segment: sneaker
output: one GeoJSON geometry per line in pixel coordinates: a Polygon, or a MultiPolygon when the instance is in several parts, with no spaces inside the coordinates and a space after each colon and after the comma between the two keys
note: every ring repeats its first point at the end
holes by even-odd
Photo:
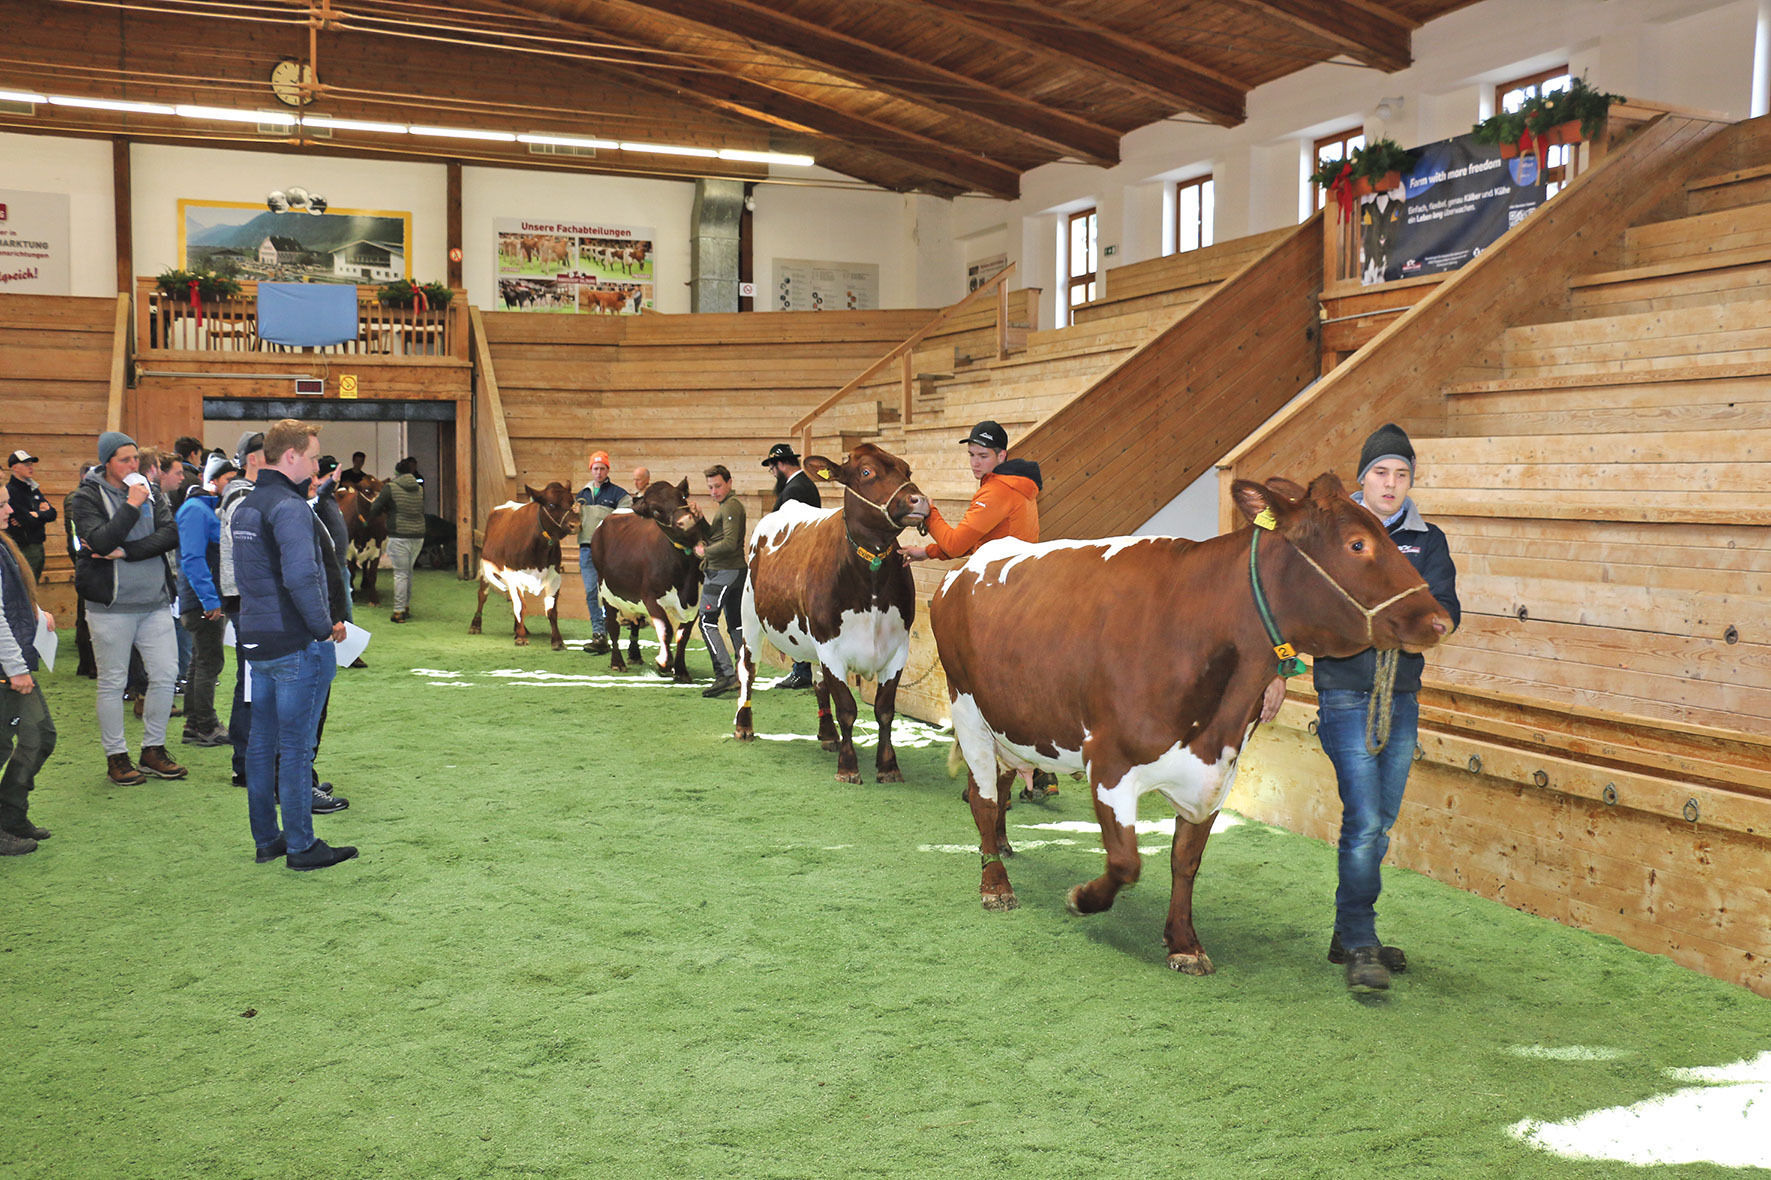
{"type": "Polygon", "coordinates": [[[18,836],[8,832],[0,831],[0,856],[13,856],[27,854],[36,850],[37,846],[37,840],[31,838],[18,836]]]}
{"type": "Polygon", "coordinates": [[[720,696],[737,688],[738,684],[736,676],[732,674],[719,675],[715,680],[701,695],[705,698],[712,698],[720,696]]]}
{"type": "Polygon", "coordinates": [[[51,835],[50,831],[26,820],[22,820],[17,825],[0,828],[0,831],[18,838],[27,839],[39,842],[49,839],[51,835]]]}
{"type": "Polygon", "coordinates": [[[185,678],[180,678],[175,682],[174,689],[175,696],[181,696],[185,694],[186,690],[187,682],[185,678]]]}
{"type": "Polygon", "coordinates": [[[390,622],[396,624],[401,624],[407,622],[409,618],[408,614],[404,612],[395,612],[390,617],[390,622]]]}
{"type": "Polygon", "coordinates": [[[1353,948],[1349,953],[1345,971],[1348,988],[1352,990],[1387,990],[1391,983],[1391,971],[1381,962],[1379,954],[1380,947],[1375,945],[1353,948]]]}
{"type": "Polygon", "coordinates": [[[278,836],[270,845],[259,847],[255,850],[255,861],[259,864],[264,864],[286,856],[286,842],[284,837],[278,836]]]}
{"type": "Polygon", "coordinates": [[[196,733],[190,730],[185,731],[181,739],[182,744],[208,748],[231,745],[226,728],[218,726],[207,733],[196,733]]]}
{"type": "Polygon", "coordinates": [[[145,782],[145,776],[134,764],[126,753],[108,755],[107,764],[107,774],[110,781],[117,785],[138,785],[145,782]]]}
{"type": "Polygon", "coordinates": [[[286,853],[286,867],[298,871],[307,871],[328,867],[356,857],[359,851],[353,846],[332,847],[317,839],[311,847],[301,853],[286,853]]]}
{"type": "Polygon", "coordinates": [[[245,788],[247,784],[245,776],[241,774],[236,773],[231,776],[231,785],[238,788],[245,788]]]}
{"type": "MultiPolygon", "coordinates": [[[[1378,952],[1379,960],[1392,974],[1405,973],[1408,968],[1406,955],[1401,948],[1380,944],[1378,952]]],[[[1342,944],[1337,930],[1332,936],[1327,958],[1331,964],[1340,965],[1347,961],[1347,953],[1342,944]]]]}
{"type": "Polygon", "coordinates": [[[139,761],[142,773],[162,779],[171,780],[183,779],[188,775],[188,769],[171,760],[164,746],[143,747],[139,761]]]}
{"type": "MultiPolygon", "coordinates": [[[[315,787],[312,791],[312,813],[317,814],[330,814],[347,809],[350,805],[348,799],[336,796],[321,787],[315,787]]],[[[328,787],[332,784],[326,783],[323,787],[328,787]]]]}
{"type": "Polygon", "coordinates": [[[592,640],[583,645],[583,651],[587,654],[597,655],[608,654],[610,650],[610,644],[606,635],[594,635],[592,640]]]}
{"type": "Polygon", "coordinates": [[[809,674],[797,671],[793,671],[773,687],[779,689],[795,690],[811,688],[813,684],[812,678],[809,674]]]}

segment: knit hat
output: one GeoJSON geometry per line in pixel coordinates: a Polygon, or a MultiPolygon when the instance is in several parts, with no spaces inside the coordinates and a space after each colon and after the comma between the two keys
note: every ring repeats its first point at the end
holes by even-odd
{"type": "Polygon", "coordinates": [[[1370,435],[1362,448],[1357,478],[1361,483],[1371,467],[1385,459],[1400,459],[1408,465],[1410,476],[1414,475],[1415,453],[1407,434],[1394,423],[1386,423],[1370,435]]]}
{"type": "Polygon", "coordinates": [[[213,490],[216,479],[226,473],[238,473],[239,469],[232,460],[218,450],[207,456],[202,475],[202,485],[207,490],[213,490]]]}
{"type": "Polygon", "coordinates": [[[122,446],[136,446],[135,440],[120,431],[106,431],[99,436],[97,453],[99,465],[107,464],[122,446]]]}

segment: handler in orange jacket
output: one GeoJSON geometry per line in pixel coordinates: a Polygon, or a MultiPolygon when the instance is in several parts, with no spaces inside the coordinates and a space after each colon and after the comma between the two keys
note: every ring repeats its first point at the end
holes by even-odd
{"type": "Polygon", "coordinates": [[[1039,466],[1032,461],[1007,459],[1007,432],[994,420],[980,421],[962,443],[967,446],[971,471],[981,484],[959,525],[949,525],[937,508],[932,510],[926,526],[933,543],[923,547],[910,547],[902,550],[908,561],[965,557],[985,542],[1009,536],[1034,543],[1040,539],[1036,500],[1042,486],[1039,466]]]}

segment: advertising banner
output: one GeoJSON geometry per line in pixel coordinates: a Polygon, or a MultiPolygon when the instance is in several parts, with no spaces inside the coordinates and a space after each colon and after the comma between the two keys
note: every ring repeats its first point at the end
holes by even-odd
{"type": "Polygon", "coordinates": [[[70,202],[67,194],[0,189],[0,293],[23,292],[58,295],[71,294],[70,245],[70,202]]]}
{"type": "Polygon", "coordinates": [[[1362,198],[1358,208],[1362,283],[1372,284],[1453,270],[1460,268],[1545,201],[1545,188],[1535,156],[1528,154],[1502,160],[1498,145],[1478,144],[1466,135],[1423,146],[1414,169],[1403,177],[1402,187],[1362,198]]]}
{"type": "Polygon", "coordinates": [[[494,220],[498,309],[562,313],[633,314],[655,306],[655,229],[649,228],[554,220],[505,218],[494,220]]]}

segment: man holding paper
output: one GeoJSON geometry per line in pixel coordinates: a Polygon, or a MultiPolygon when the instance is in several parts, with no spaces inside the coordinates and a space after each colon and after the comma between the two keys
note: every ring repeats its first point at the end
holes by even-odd
{"type": "Polygon", "coordinates": [[[54,618],[38,608],[35,595],[35,579],[24,555],[4,531],[12,514],[10,502],[0,498],[0,672],[6,679],[0,687],[0,857],[31,853],[51,832],[32,823],[27,817],[28,799],[37,773],[56,747],[56,732],[35,674],[41,662],[34,642],[40,621],[53,633],[54,618]]]}

